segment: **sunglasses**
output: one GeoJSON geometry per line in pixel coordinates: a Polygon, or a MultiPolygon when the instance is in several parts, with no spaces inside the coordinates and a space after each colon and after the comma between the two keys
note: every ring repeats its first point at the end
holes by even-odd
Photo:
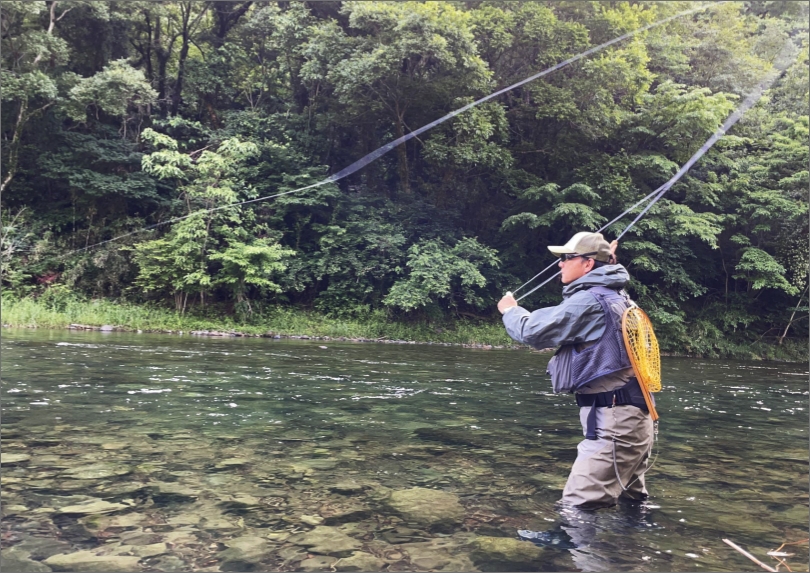
{"type": "Polygon", "coordinates": [[[564,262],[580,257],[586,257],[597,254],[597,252],[588,252],[590,253],[578,254],[574,253],[570,254],[564,254],[560,255],[560,262],[564,262]]]}

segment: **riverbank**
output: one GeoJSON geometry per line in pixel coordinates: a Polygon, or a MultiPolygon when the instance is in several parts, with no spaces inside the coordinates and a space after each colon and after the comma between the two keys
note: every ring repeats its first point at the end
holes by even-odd
{"type": "MultiPolygon", "coordinates": [[[[17,299],[2,297],[2,323],[3,327],[123,331],[209,336],[234,336],[323,340],[345,340],[363,342],[442,344],[478,348],[527,348],[516,344],[506,334],[499,320],[486,321],[462,318],[439,321],[394,321],[383,311],[372,311],[360,318],[331,317],[311,310],[282,306],[268,308],[243,321],[211,307],[204,315],[196,312],[181,314],[166,308],[100,299],[88,301],[70,297],[17,299]]],[[[807,341],[785,340],[784,344],[726,342],[711,358],[724,358],[794,362],[808,362],[807,341]]],[[[669,350],[661,353],[668,356],[689,356],[669,350]]],[[[666,340],[659,340],[663,349],[669,348],[666,340]]]]}
{"type": "Polygon", "coordinates": [[[427,343],[497,348],[518,347],[505,333],[499,320],[488,324],[463,318],[452,322],[433,323],[425,321],[408,323],[391,321],[383,312],[371,312],[362,319],[329,317],[316,312],[287,307],[275,307],[253,316],[249,321],[240,321],[224,314],[214,314],[213,309],[208,315],[182,314],[163,308],[101,300],[88,301],[68,300],[53,304],[34,299],[8,300],[4,298],[2,302],[2,324],[7,327],[149,332],[203,336],[234,336],[328,340],[348,340],[364,342],[427,343]]]}

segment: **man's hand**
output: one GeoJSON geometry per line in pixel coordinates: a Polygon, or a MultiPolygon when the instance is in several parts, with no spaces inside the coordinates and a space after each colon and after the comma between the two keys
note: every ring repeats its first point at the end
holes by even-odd
{"type": "Polygon", "coordinates": [[[618,246],[618,240],[615,240],[610,243],[609,248],[610,246],[610,255],[609,264],[615,264],[617,263],[617,259],[615,254],[618,246]]]}
{"type": "Polygon", "coordinates": [[[517,302],[511,292],[507,292],[505,296],[499,301],[498,306],[498,310],[503,314],[511,307],[517,306],[517,302]]]}

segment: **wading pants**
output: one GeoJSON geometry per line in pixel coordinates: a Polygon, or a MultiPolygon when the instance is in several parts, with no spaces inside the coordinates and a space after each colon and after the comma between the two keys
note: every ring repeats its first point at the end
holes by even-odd
{"type": "MultiPolygon", "coordinates": [[[[589,508],[614,505],[620,496],[642,501],[647,495],[643,473],[646,469],[654,438],[653,422],[648,412],[631,405],[622,405],[611,408],[599,407],[596,413],[597,440],[586,439],[579,443],[577,456],[563,492],[562,503],[589,508]],[[617,479],[614,463],[614,434],[616,463],[619,476],[627,491],[623,490],[617,479]]],[[[581,407],[580,416],[584,434],[591,407],[581,407]]]]}

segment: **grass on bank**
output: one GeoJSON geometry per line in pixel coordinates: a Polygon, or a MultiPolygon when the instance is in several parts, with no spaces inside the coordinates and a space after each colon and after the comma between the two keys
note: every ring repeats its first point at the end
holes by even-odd
{"type": "MultiPolygon", "coordinates": [[[[19,299],[5,295],[0,300],[3,324],[11,327],[63,329],[73,323],[91,326],[111,325],[128,330],[189,332],[195,330],[222,331],[258,335],[270,332],[284,336],[304,335],[314,337],[381,339],[442,343],[511,346],[516,344],[506,335],[500,320],[474,321],[467,319],[446,319],[441,322],[391,320],[384,311],[374,311],[352,318],[337,318],[309,310],[286,306],[271,307],[253,315],[249,320],[239,320],[221,310],[209,307],[204,315],[197,308],[184,314],[158,306],[117,302],[104,299],[88,301],[70,295],[19,299]]],[[[725,337],[718,340],[698,336],[690,341],[693,349],[700,349],[699,356],[714,358],[808,362],[808,340],[786,339],[782,345],[764,341],[749,343],[725,337]]],[[[665,340],[659,340],[663,349],[673,347],[665,340]]],[[[669,351],[669,355],[687,355],[669,351]]]]}
{"type": "Polygon", "coordinates": [[[273,307],[253,316],[249,321],[239,321],[225,314],[203,316],[193,313],[181,314],[165,308],[101,300],[88,301],[76,300],[63,300],[56,304],[30,298],[18,299],[2,298],[2,323],[10,327],[63,329],[72,323],[93,326],[110,325],[130,330],[159,331],[191,331],[195,330],[232,331],[255,335],[270,332],[284,336],[297,335],[400,340],[462,344],[508,345],[513,343],[505,333],[500,321],[493,320],[491,324],[479,323],[464,319],[438,325],[426,322],[396,322],[388,320],[383,312],[372,312],[361,318],[334,318],[312,311],[289,307],[273,307]]]}

